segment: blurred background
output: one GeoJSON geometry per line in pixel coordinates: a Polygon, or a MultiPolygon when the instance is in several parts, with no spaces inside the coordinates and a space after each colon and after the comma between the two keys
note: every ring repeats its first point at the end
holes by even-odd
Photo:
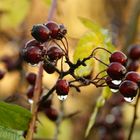
{"type": "MultiPolygon", "coordinates": [[[[25,79],[26,72],[33,72],[37,73],[38,67],[29,65],[21,60],[20,53],[21,49],[23,48],[26,42],[32,38],[30,32],[34,24],[47,22],[48,15],[51,4],[51,0],[0,0],[0,69],[6,72],[5,76],[0,82],[0,99],[9,102],[16,103],[29,109],[30,106],[28,102],[26,94],[28,86],[29,86],[25,79]]],[[[127,53],[128,46],[133,43],[140,43],[140,0],[57,0],[56,11],[53,20],[59,23],[63,23],[66,27],[68,32],[67,37],[69,44],[71,60],[78,40],[87,32],[87,30],[80,21],[78,17],[85,17],[91,19],[103,27],[109,30],[112,35],[112,41],[117,50],[122,50],[127,53]]],[[[62,122],[60,125],[59,140],[85,140],[84,136],[86,127],[91,113],[95,105],[96,99],[100,95],[101,89],[97,89],[92,86],[85,87],[82,88],[81,93],[77,93],[75,89],[71,89],[68,97],[64,104],[64,112],[67,117],[62,122]],[[75,115],[71,115],[72,113],[76,113],[75,115]]],[[[100,111],[98,115],[97,123],[96,123],[87,139],[88,140],[124,140],[127,138],[129,129],[133,114],[133,108],[130,104],[121,102],[122,97],[118,94],[114,94],[100,111]],[[111,120],[114,116],[116,117],[118,126],[111,120]],[[105,124],[101,121],[106,121],[110,124],[105,124]],[[115,132],[111,130],[116,130],[115,132]]],[[[55,123],[49,119],[42,113],[40,113],[39,118],[40,122],[37,127],[37,132],[35,136],[35,140],[52,140],[56,132],[55,123]]],[[[43,77],[43,84],[45,88],[50,88],[55,83],[57,75],[56,73],[49,75],[44,72],[43,77]]],[[[139,135],[140,123],[138,118],[133,136],[133,140],[139,140],[140,134],[139,135]]],[[[53,100],[53,106],[59,113],[60,109],[60,102],[54,93],[53,100]]]]}

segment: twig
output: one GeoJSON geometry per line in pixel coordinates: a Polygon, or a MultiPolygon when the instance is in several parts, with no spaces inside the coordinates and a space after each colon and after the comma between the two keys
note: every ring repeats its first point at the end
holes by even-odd
{"type": "Polygon", "coordinates": [[[128,140],[131,140],[132,139],[132,135],[134,130],[134,128],[137,118],[137,109],[140,95],[140,88],[138,92],[138,98],[137,96],[136,102],[134,106],[133,120],[132,121],[129,133],[128,138],[128,140]]]}

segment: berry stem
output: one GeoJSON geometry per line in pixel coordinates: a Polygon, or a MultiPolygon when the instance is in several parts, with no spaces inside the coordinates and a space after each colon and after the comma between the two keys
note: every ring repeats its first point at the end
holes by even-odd
{"type": "Polygon", "coordinates": [[[129,135],[128,136],[128,140],[131,140],[132,138],[132,136],[134,129],[137,118],[137,111],[139,100],[140,94],[140,90],[139,88],[138,94],[135,105],[134,104],[134,109],[133,118],[130,128],[129,135]]]}

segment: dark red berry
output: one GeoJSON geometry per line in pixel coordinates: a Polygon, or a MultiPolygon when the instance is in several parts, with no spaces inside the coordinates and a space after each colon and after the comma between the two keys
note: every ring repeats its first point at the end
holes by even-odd
{"type": "Polygon", "coordinates": [[[138,89],[138,87],[137,83],[134,82],[129,80],[126,80],[122,82],[119,88],[120,93],[125,97],[135,97],[137,93],[138,89]]]}
{"type": "Polygon", "coordinates": [[[50,21],[44,25],[50,30],[50,34],[51,38],[56,39],[60,30],[59,25],[57,23],[53,21],[50,21]]]}
{"type": "Polygon", "coordinates": [[[50,60],[56,60],[60,59],[63,55],[63,52],[59,47],[55,46],[50,46],[47,51],[47,56],[48,56],[50,60]]]}
{"type": "Polygon", "coordinates": [[[43,67],[45,71],[49,74],[50,74],[54,73],[56,69],[55,70],[56,62],[44,62],[43,67]]]}
{"type": "Polygon", "coordinates": [[[108,74],[112,79],[119,80],[123,78],[126,72],[126,68],[121,64],[117,62],[114,62],[110,63],[110,64],[107,69],[107,72],[108,74]]]}
{"type": "Polygon", "coordinates": [[[42,51],[37,47],[31,46],[33,47],[28,47],[23,49],[22,53],[23,59],[27,62],[32,64],[36,64],[40,62],[42,59],[42,51]]]}
{"type": "Polygon", "coordinates": [[[29,88],[27,90],[26,94],[29,99],[32,99],[33,98],[34,90],[34,86],[29,86],[29,88]]]}
{"type": "Polygon", "coordinates": [[[137,60],[133,61],[132,61],[128,64],[127,69],[129,71],[137,71],[139,67],[139,61],[135,61],[137,60]]]}
{"type": "Polygon", "coordinates": [[[122,64],[122,65],[126,65],[127,61],[127,57],[123,52],[119,51],[115,51],[115,52],[111,54],[110,59],[109,57],[110,62],[118,62],[122,64]]]}
{"type": "Polygon", "coordinates": [[[111,77],[107,77],[105,81],[106,81],[107,85],[112,89],[119,89],[119,85],[117,85],[113,83],[112,82],[112,78],[111,77]]]}
{"type": "Polygon", "coordinates": [[[138,84],[140,84],[140,74],[138,72],[132,71],[130,72],[128,72],[125,76],[125,80],[129,80],[134,82],[138,84]]]}
{"type": "Polygon", "coordinates": [[[26,79],[31,85],[35,85],[36,78],[36,74],[34,73],[29,73],[26,75],[26,79]]]}
{"type": "Polygon", "coordinates": [[[4,77],[5,73],[4,71],[0,70],[0,80],[4,77]]]}
{"type": "Polygon", "coordinates": [[[67,80],[63,80],[61,79],[57,81],[56,86],[56,91],[57,95],[67,95],[69,91],[69,84],[67,80]]]}
{"type": "Polygon", "coordinates": [[[131,46],[128,53],[129,57],[133,60],[136,60],[140,58],[140,45],[135,45],[131,46]]]}
{"type": "Polygon", "coordinates": [[[31,31],[31,35],[38,41],[43,43],[44,42],[48,41],[49,39],[50,31],[45,25],[41,24],[38,24],[34,25],[31,31]]]}
{"type": "Polygon", "coordinates": [[[45,111],[46,116],[51,120],[54,121],[56,121],[58,117],[58,113],[56,109],[52,108],[47,108],[45,111]]]}

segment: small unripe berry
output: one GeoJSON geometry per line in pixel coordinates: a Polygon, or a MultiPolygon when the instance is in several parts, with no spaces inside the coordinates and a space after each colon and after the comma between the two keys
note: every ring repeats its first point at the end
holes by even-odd
{"type": "Polygon", "coordinates": [[[120,93],[125,97],[135,97],[137,93],[138,89],[138,85],[134,82],[129,80],[126,80],[122,82],[119,88],[120,93]]]}

